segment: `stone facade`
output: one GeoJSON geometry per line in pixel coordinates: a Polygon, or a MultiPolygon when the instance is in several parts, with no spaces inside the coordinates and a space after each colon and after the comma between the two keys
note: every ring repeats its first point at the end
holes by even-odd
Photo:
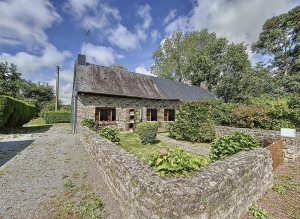
{"type": "Polygon", "coordinates": [[[217,137],[221,137],[227,134],[229,134],[238,131],[244,132],[249,134],[257,138],[258,139],[269,138],[273,140],[275,142],[283,138],[284,140],[284,150],[283,148],[284,156],[284,161],[287,162],[294,162],[297,157],[300,156],[300,135],[298,132],[295,138],[286,137],[282,137],[280,131],[274,131],[266,130],[254,129],[240,128],[221,126],[216,126],[216,133],[217,137]]]}
{"type": "Polygon", "coordinates": [[[166,121],[164,121],[164,109],[177,109],[179,106],[179,101],[173,100],[161,100],[147,99],[123,97],[116,96],[90,95],[85,94],[78,96],[77,111],[77,125],[81,124],[84,119],[87,118],[95,119],[95,111],[96,107],[108,107],[116,108],[116,127],[124,130],[128,130],[129,114],[129,110],[134,108],[134,116],[135,114],[134,123],[135,125],[140,122],[146,122],[147,120],[146,115],[147,109],[157,109],[157,116],[160,129],[161,128],[165,128],[166,121]]]}
{"type": "Polygon", "coordinates": [[[205,219],[211,218],[215,219],[238,218],[247,211],[249,206],[263,194],[266,190],[272,186],[273,179],[272,168],[272,161],[270,152],[265,149],[258,149],[239,153],[220,161],[211,164],[205,167],[200,171],[193,172],[190,178],[182,177],[161,177],[146,164],[116,145],[105,139],[100,138],[96,133],[85,127],[77,126],[77,130],[81,140],[108,186],[111,192],[120,203],[127,218],[173,218],[192,219],[190,218],[205,219]]]}

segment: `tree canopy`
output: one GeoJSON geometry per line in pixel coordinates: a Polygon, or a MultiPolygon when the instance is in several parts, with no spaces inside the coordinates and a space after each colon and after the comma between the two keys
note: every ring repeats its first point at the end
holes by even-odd
{"type": "Polygon", "coordinates": [[[246,50],[246,45],[243,43],[238,44],[230,43],[224,38],[218,38],[215,33],[209,33],[207,29],[199,31],[188,32],[184,34],[181,32],[177,32],[173,34],[162,43],[154,53],[152,57],[155,61],[155,64],[150,68],[150,72],[160,77],[181,82],[189,82],[194,85],[199,85],[201,81],[207,81],[209,85],[209,90],[218,90],[218,94],[223,94],[234,95],[235,90],[239,90],[237,88],[240,79],[250,66],[250,62],[246,50]],[[222,85],[229,83],[231,87],[222,85]]]}
{"type": "Polygon", "coordinates": [[[272,56],[272,59],[270,60],[272,67],[277,68],[277,73],[286,75],[289,74],[294,74],[300,71],[300,6],[297,6],[288,12],[271,18],[266,21],[263,26],[258,41],[252,44],[252,51],[263,55],[267,54],[272,56]]]}

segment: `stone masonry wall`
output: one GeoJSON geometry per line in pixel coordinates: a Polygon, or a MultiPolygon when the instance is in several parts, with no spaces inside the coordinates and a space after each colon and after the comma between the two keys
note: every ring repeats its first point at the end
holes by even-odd
{"type": "Polygon", "coordinates": [[[275,142],[283,138],[284,140],[284,150],[283,148],[284,156],[284,161],[287,162],[294,162],[297,157],[300,156],[300,135],[298,132],[295,138],[286,137],[282,137],[280,131],[263,130],[257,129],[238,128],[232,127],[220,126],[216,126],[216,133],[217,137],[221,137],[227,134],[229,134],[238,131],[244,132],[249,134],[255,137],[259,140],[265,138],[269,138],[273,140],[275,142]]]}
{"type": "Polygon", "coordinates": [[[127,218],[177,218],[188,219],[195,218],[199,219],[238,218],[247,211],[248,207],[263,194],[266,190],[272,186],[273,179],[272,168],[272,161],[270,152],[265,149],[257,149],[246,152],[241,152],[225,159],[211,164],[203,168],[202,171],[193,172],[190,178],[182,177],[161,177],[146,164],[116,145],[105,139],[100,138],[96,133],[85,127],[77,126],[77,132],[80,136],[82,142],[96,165],[112,193],[120,203],[127,218]]]}
{"type": "Polygon", "coordinates": [[[77,113],[77,125],[81,123],[85,118],[89,118],[94,119],[95,117],[95,107],[116,107],[116,117],[118,127],[126,130],[127,118],[126,120],[127,115],[126,110],[131,108],[136,110],[138,109],[142,109],[142,121],[145,122],[146,120],[146,112],[147,108],[152,109],[158,109],[158,116],[161,120],[158,121],[161,127],[166,127],[163,120],[163,116],[159,117],[161,110],[166,109],[177,109],[179,106],[179,101],[167,100],[161,100],[145,99],[122,97],[107,96],[95,95],[89,95],[86,94],[78,96],[77,113]]]}

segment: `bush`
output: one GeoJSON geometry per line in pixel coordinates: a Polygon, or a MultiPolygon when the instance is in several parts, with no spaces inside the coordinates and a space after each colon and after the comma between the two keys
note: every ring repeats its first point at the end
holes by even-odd
{"type": "Polygon", "coordinates": [[[203,160],[202,160],[198,158],[193,158],[186,153],[188,152],[186,152],[180,148],[174,149],[175,150],[170,150],[166,148],[162,148],[159,153],[156,153],[149,158],[148,163],[155,171],[159,172],[161,176],[171,175],[176,176],[182,175],[183,173],[186,177],[190,177],[189,171],[190,172],[197,170],[200,170],[201,167],[209,163],[207,161],[204,157],[203,160]]]}
{"type": "Polygon", "coordinates": [[[269,118],[267,115],[267,111],[264,107],[257,105],[241,105],[237,107],[232,111],[232,113],[233,123],[238,127],[247,128],[251,128],[256,127],[265,128],[265,127],[268,123],[265,122],[269,120],[269,118]]]}
{"type": "Polygon", "coordinates": [[[196,102],[185,102],[181,103],[176,115],[176,121],[168,125],[169,136],[178,140],[183,140],[193,142],[211,142],[215,137],[215,126],[213,120],[211,119],[212,111],[212,103],[209,101],[200,101],[196,102]]]}
{"type": "Polygon", "coordinates": [[[138,133],[141,140],[142,144],[151,144],[155,141],[158,130],[158,123],[156,122],[145,122],[143,123],[139,123],[137,126],[138,131],[136,132],[138,133]]]}
{"type": "Polygon", "coordinates": [[[35,113],[35,107],[26,103],[7,96],[0,96],[0,128],[21,127],[25,124],[27,123],[34,117],[35,113]]]}
{"type": "Polygon", "coordinates": [[[107,128],[104,128],[100,130],[99,129],[99,134],[100,136],[109,140],[117,145],[120,145],[120,142],[119,133],[117,129],[110,128],[106,127],[107,128]]]}
{"type": "Polygon", "coordinates": [[[220,138],[214,139],[216,140],[212,143],[211,150],[209,156],[212,162],[222,159],[226,158],[226,157],[237,153],[241,151],[245,151],[260,147],[260,145],[257,140],[257,139],[248,134],[241,132],[235,132],[233,133],[220,138]]]}
{"type": "Polygon", "coordinates": [[[216,125],[225,126],[230,126],[233,124],[233,120],[231,112],[233,112],[231,111],[239,105],[235,103],[224,103],[218,100],[214,100],[213,103],[212,114],[212,118],[214,121],[216,125]]]}
{"type": "Polygon", "coordinates": [[[80,123],[84,126],[86,126],[91,129],[94,128],[95,128],[96,124],[96,123],[93,119],[87,118],[85,119],[80,123]]]}
{"type": "Polygon", "coordinates": [[[44,119],[46,123],[46,124],[63,123],[68,123],[70,122],[70,118],[71,114],[70,112],[60,111],[48,111],[44,113],[44,119]]]}

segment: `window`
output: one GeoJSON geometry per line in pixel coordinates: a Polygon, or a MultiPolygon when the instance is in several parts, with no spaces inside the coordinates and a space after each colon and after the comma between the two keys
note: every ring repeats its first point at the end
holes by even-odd
{"type": "Polygon", "coordinates": [[[157,110],[155,109],[147,109],[147,121],[157,121],[157,110]]]}
{"type": "Polygon", "coordinates": [[[164,109],[164,121],[175,121],[175,110],[173,109],[164,109]]]}
{"type": "Polygon", "coordinates": [[[95,111],[95,115],[96,121],[116,121],[116,109],[114,108],[103,108],[97,107],[95,111]]]}

